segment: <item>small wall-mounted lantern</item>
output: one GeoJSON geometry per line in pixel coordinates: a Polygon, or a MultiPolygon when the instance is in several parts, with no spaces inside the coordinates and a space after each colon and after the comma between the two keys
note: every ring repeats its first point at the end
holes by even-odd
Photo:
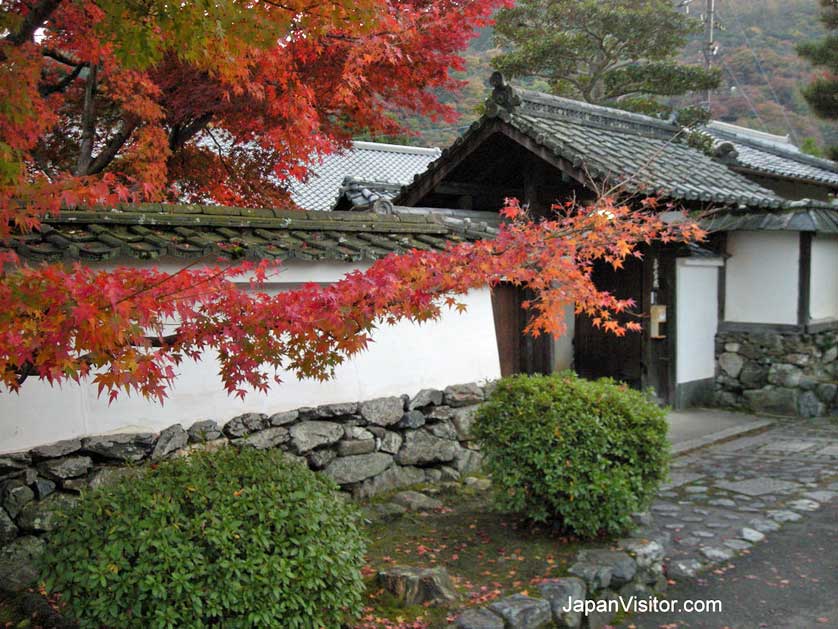
{"type": "Polygon", "coordinates": [[[653,339],[661,339],[666,338],[667,306],[665,305],[656,304],[651,306],[650,313],[650,337],[653,339]]]}

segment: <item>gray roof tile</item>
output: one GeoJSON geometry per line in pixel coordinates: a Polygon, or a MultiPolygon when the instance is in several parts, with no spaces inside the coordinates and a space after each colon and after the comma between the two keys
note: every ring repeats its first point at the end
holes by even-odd
{"type": "Polygon", "coordinates": [[[326,155],[321,163],[313,165],[307,181],[292,181],[290,187],[292,200],[303,209],[324,211],[332,209],[341,194],[341,187],[345,178],[350,177],[365,181],[375,181],[381,183],[400,186],[412,181],[415,175],[425,170],[428,164],[439,157],[442,152],[437,148],[425,148],[368,142],[353,142],[353,147],[342,152],[326,155]]]}

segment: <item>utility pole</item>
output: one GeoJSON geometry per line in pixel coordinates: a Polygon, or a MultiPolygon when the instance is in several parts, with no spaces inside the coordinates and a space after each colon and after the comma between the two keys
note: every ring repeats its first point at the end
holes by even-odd
{"type": "MultiPolygon", "coordinates": [[[[704,48],[705,68],[708,72],[712,67],[713,58],[716,54],[715,33],[715,0],[707,0],[706,5],[706,10],[704,18],[705,32],[705,43],[704,48]]],[[[708,110],[711,110],[710,91],[709,87],[705,92],[704,97],[704,102],[708,110]]]]}

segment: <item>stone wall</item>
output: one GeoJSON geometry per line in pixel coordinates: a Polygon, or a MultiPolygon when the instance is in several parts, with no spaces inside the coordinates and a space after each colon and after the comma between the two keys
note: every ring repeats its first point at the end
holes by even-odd
{"type": "Polygon", "coordinates": [[[838,408],[838,331],[831,330],[812,334],[787,333],[721,332],[716,335],[716,399],[720,406],[744,408],[753,412],[792,416],[811,417],[836,414],[838,408]]]}
{"type": "Polygon", "coordinates": [[[0,589],[18,589],[34,580],[33,558],[44,550],[43,536],[55,528],[58,510],[75,502],[81,490],[95,488],[136,472],[136,464],[184,454],[196,449],[212,449],[227,444],[261,449],[278,448],[330,477],[356,497],[367,497],[381,492],[418,483],[454,480],[479,468],[481,459],[470,433],[475,412],[491,385],[464,384],[450,386],[444,390],[424,389],[414,396],[388,397],[365,401],[309,407],[270,415],[253,413],[241,415],[220,426],[215,420],[199,421],[186,429],[178,423],[156,434],[138,433],[88,437],[64,441],[16,453],[0,455],[0,589]]]}

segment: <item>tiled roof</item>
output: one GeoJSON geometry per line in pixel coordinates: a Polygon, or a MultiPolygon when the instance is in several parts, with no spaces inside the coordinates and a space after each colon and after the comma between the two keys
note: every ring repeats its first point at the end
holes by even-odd
{"type": "Polygon", "coordinates": [[[774,136],[734,125],[713,121],[705,129],[716,141],[717,147],[725,143],[730,143],[736,153],[728,153],[729,164],[764,175],[826,185],[832,187],[838,188],[838,163],[808,155],[802,152],[784,136],[774,136]]]}
{"type": "Polygon", "coordinates": [[[342,152],[326,155],[321,163],[313,166],[307,181],[293,181],[290,186],[292,200],[305,210],[331,210],[339,198],[342,183],[347,176],[366,181],[375,181],[399,186],[410,182],[417,173],[424,171],[428,164],[439,157],[442,152],[437,148],[426,148],[367,142],[353,142],[352,148],[342,152]]]}
{"type": "Polygon", "coordinates": [[[395,198],[401,189],[401,184],[395,184],[384,181],[368,181],[354,177],[346,177],[341,184],[339,191],[340,196],[335,205],[329,209],[342,210],[366,210],[373,209],[376,203],[382,204],[395,198]]]}
{"type": "Polygon", "coordinates": [[[152,259],[164,256],[251,259],[341,260],[346,261],[374,260],[393,252],[403,252],[413,249],[440,249],[448,242],[472,241],[493,235],[492,230],[480,225],[447,224],[444,219],[433,214],[397,213],[386,215],[370,212],[325,212],[161,204],[139,204],[108,208],[63,210],[58,216],[44,218],[41,231],[13,236],[9,244],[22,258],[32,261],[56,261],[67,260],[102,261],[122,257],[152,259]]]}
{"type": "Polygon", "coordinates": [[[751,230],[756,231],[807,231],[830,234],[838,234],[838,205],[805,199],[786,203],[783,208],[767,210],[756,210],[720,211],[701,222],[707,230],[716,231],[751,230]]]}
{"type": "Polygon", "coordinates": [[[492,80],[495,88],[486,106],[486,115],[477,122],[420,177],[430,176],[460,144],[467,142],[487,125],[499,120],[527,136],[529,140],[545,148],[594,181],[614,184],[622,182],[629,191],[656,195],[677,200],[691,200],[758,207],[777,207],[783,202],[775,193],[751,181],[705,154],[683,142],[675,123],[611,108],[602,107],[537,92],[512,88],[495,75],[492,80]]]}

